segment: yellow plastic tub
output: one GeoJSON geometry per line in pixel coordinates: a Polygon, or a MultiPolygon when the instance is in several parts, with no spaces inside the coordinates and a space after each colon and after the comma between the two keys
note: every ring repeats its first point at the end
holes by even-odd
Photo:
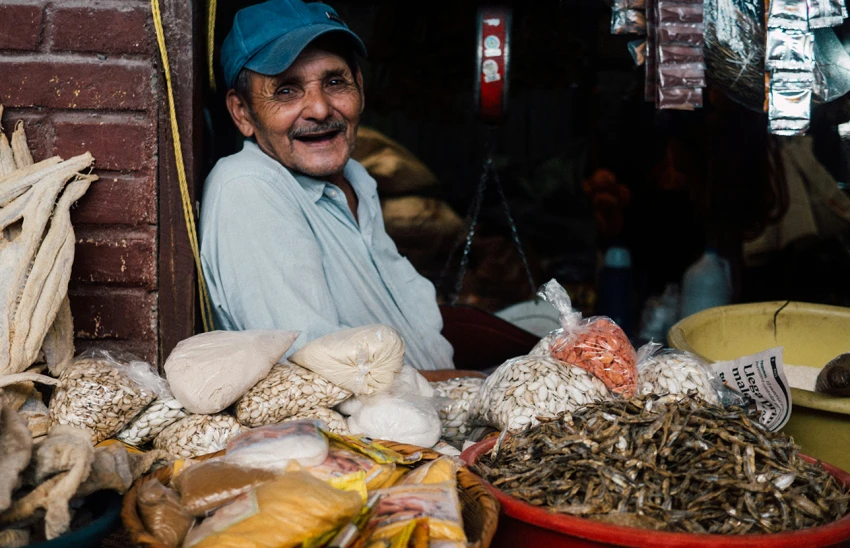
{"type": "MultiPolygon", "coordinates": [[[[711,361],[724,361],[756,353],[775,346],[784,346],[783,363],[820,368],[837,355],[850,351],[850,308],[795,302],[778,301],[724,306],[705,310],[685,318],[673,326],[668,334],[668,346],[689,351],[711,361]]],[[[850,398],[835,397],[792,387],[792,416],[782,431],[792,436],[805,453],[846,470],[850,470],[850,398]]]]}

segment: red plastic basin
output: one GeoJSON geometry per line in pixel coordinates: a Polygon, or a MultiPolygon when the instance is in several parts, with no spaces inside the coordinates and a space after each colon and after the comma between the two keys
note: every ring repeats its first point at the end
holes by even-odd
{"type": "MultiPolygon", "coordinates": [[[[507,495],[484,480],[485,486],[495,495],[501,504],[501,512],[498,528],[492,543],[492,548],[541,547],[597,547],[734,548],[790,548],[845,547],[850,546],[850,515],[823,526],[793,532],[770,534],[718,535],[665,532],[614,525],[568,515],[552,513],[507,495]]],[[[489,439],[470,447],[462,453],[461,458],[470,465],[492,448],[497,440],[489,439]]],[[[824,462],[824,469],[845,485],[850,486],[850,474],[824,462]]],[[[806,461],[815,462],[812,458],[801,455],[806,461]]]]}

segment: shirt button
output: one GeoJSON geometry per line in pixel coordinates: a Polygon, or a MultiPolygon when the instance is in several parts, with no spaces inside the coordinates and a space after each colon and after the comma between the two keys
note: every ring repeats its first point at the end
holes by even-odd
{"type": "Polygon", "coordinates": [[[335,199],[337,196],[337,191],[333,189],[332,189],[328,191],[328,196],[333,199],[335,199]]]}

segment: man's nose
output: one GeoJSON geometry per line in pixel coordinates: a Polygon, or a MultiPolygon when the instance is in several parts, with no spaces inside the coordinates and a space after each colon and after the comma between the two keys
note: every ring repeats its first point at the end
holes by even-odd
{"type": "Polygon", "coordinates": [[[307,118],[321,121],[326,119],[331,115],[333,110],[328,97],[321,88],[312,88],[307,91],[305,98],[306,103],[303,115],[307,118]]]}

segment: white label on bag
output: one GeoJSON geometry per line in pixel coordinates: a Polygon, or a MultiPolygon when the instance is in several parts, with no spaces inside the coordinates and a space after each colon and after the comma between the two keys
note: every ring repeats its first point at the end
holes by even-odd
{"type": "Polygon", "coordinates": [[[791,415],[792,403],[790,387],[785,375],[783,365],[783,347],[780,346],[763,351],[753,355],[741,357],[735,360],[713,363],[712,367],[723,383],[754,401],[761,414],[760,422],[770,431],[778,431],[786,424],[791,415]]]}

